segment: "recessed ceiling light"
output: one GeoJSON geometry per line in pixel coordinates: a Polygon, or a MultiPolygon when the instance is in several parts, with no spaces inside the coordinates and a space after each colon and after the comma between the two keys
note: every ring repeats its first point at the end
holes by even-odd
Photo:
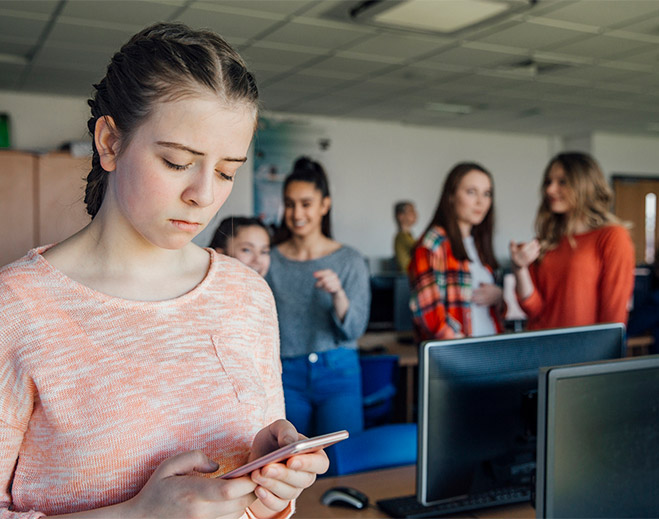
{"type": "Polygon", "coordinates": [[[531,6],[535,0],[367,0],[360,3],[350,11],[351,19],[376,26],[410,31],[449,34],[466,29],[486,21],[490,21],[507,13],[531,6]]]}

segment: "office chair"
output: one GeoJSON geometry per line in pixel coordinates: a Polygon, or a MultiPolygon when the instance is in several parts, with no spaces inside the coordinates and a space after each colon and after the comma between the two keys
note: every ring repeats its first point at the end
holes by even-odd
{"type": "Polygon", "coordinates": [[[326,450],[330,461],[330,467],[327,475],[336,476],[417,463],[417,425],[413,423],[398,423],[374,427],[352,435],[347,439],[336,444],[326,450]]]}
{"type": "Polygon", "coordinates": [[[362,389],[364,416],[364,427],[367,428],[392,422],[399,372],[397,355],[361,355],[360,360],[362,375],[362,389]]]}

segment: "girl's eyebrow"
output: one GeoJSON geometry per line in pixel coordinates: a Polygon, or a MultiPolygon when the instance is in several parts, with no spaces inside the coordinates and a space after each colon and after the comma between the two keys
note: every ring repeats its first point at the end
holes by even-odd
{"type": "MultiPolygon", "coordinates": [[[[156,141],[159,146],[181,150],[197,156],[205,156],[205,153],[195,150],[189,147],[179,143],[164,141],[156,141]]],[[[246,162],[247,158],[245,157],[234,158],[230,157],[226,157],[221,160],[231,162],[238,162],[242,163],[246,162]]]]}

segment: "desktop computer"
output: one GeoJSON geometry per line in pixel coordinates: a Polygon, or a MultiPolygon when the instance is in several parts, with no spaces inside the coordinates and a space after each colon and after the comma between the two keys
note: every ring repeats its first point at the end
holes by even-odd
{"type": "Polygon", "coordinates": [[[659,355],[622,360],[542,369],[539,376],[538,407],[538,432],[536,508],[538,518],[624,518],[657,517],[659,511],[659,355]]]}
{"type": "Polygon", "coordinates": [[[419,353],[418,451],[416,495],[378,501],[378,506],[393,517],[433,517],[502,504],[530,501],[535,486],[537,393],[538,375],[540,367],[619,358],[625,355],[625,332],[623,324],[603,324],[599,325],[424,342],[419,353]]]}

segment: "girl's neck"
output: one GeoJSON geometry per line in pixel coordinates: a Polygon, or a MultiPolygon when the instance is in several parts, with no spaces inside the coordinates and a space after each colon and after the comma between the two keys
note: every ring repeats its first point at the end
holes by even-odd
{"type": "Polygon", "coordinates": [[[342,245],[320,233],[304,236],[293,236],[279,246],[280,251],[286,258],[302,261],[306,261],[321,258],[336,251],[342,245]]]}
{"type": "Polygon", "coordinates": [[[571,230],[572,230],[572,234],[582,234],[592,230],[586,223],[582,218],[575,220],[574,224],[571,230]]]}
{"type": "Polygon", "coordinates": [[[461,236],[463,239],[468,237],[471,236],[472,227],[473,227],[470,223],[458,221],[458,225],[460,232],[461,236]]]}
{"type": "Polygon", "coordinates": [[[102,225],[102,219],[95,218],[90,224],[74,235],[44,253],[44,257],[56,268],[74,280],[90,288],[111,296],[133,300],[155,301],[175,298],[191,290],[204,279],[208,268],[210,257],[207,252],[191,243],[179,249],[170,250],[144,244],[136,244],[134,240],[113,240],[114,232],[102,225]]]}

